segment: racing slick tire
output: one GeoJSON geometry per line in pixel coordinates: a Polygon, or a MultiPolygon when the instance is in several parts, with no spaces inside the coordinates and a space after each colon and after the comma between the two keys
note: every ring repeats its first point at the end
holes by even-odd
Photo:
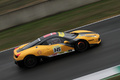
{"type": "Polygon", "coordinates": [[[36,57],[31,55],[25,57],[23,62],[25,67],[30,68],[35,67],[37,63],[38,62],[36,57]]]}
{"type": "Polygon", "coordinates": [[[84,40],[81,40],[75,43],[75,50],[79,52],[82,52],[86,51],[89,47],[89,43],[88,42],[84,40]]]}

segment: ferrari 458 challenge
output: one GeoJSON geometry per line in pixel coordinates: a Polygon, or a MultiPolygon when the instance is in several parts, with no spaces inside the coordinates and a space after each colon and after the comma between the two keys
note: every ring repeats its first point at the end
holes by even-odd
{"type": "Polygon", "coordinates": [[[20,46],[14,49],[14,57],[15,63],[19,66],[24,66],[30,68],[30,67],[34,67],[37,63],[41,61],[46,57],[52,57],[63,54],[68,53],[75,51],[76,51],[82,52],[86,50],[91,46],[89,45],[97,45],[95,44],[99,45],[101,42],[100,36],[99,34],[92,31],[84,30],[75,30],[77,31],[73,31],[69,33],[61,32],[56,32],[50,33],[39,38],[31,42],[20,46]]]}

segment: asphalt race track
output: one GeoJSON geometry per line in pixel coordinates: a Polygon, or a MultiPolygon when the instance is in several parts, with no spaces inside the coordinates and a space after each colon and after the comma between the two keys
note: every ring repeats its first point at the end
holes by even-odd
{"type": "Polygon", "coordinates": [[[13,55],[13,50],[14,49],[3,52],[0,53],[0,80],[71,80],[88,74],[101,70],[120,64],[120,16],[118,17],[117,17],[104,21],[81,28],[79,29],[85,29],[94,31],[100,34],[101,35],[102,43],[101,45],[97,47],[93,47],[90,49],[82,53],[73,53],[67,54],[60,56],[52,58],[51,58],[49,62],[42,63],[31,69],[23,69],[14,64],[13,55]]]}

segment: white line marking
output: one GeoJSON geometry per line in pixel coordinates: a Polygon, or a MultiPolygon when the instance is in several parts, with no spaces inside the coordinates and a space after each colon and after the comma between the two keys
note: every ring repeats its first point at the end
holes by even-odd
{"type": "Polygon", "coordinates": [[[95,72],[91,74],[86,75],[72,80],[100,80],[110,76],[115,75],[115,74],[120,73],[120,70],[119,72],[118,67],[120,67],[120,65],[118,65],[111,67],[97,72],[95,72]]]}
{"type": "MultiPolygon", "coordinates": [[[[14,47],[9,49],[1,51],[0,52],[0,53],[10,50],[16,48],[14,47]]],[[[16,45],[16,47],[17,47],[17,46],[16,45]]]]}
{"type": "Polygon", "coordinates": [[[103,70],[90,74],[79,78],[77,78],[72,80],[100,80],[104,78],[108,77],[115,74],[120,73],[114,68],[110,68],[103,70]]]}
{"type": "MultiPolygon", "coordinates": [[[[92,23],[79,27],[69,30],[65,31],[66,32],[78,29],[79,28],[87,27],[87,26],[95,24],[101,22],[114,18],[119,17],[120,15],[118,15],[105,19],[92,23]]],[[[10,50],[16,48],[14,47],[9,49],[1,51],[0,52],[0,53],[10,50]]]]}

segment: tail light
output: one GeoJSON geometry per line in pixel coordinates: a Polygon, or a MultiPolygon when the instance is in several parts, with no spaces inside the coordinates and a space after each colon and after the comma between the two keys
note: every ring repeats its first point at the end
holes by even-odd
{"type": "Polygon", "coordinates": [[[14,48],[17,49],[19,47],[14,48]]]}
{"type": "Polygon", "coordinates": [[[20,53],[16,55],[15,54],[15,58],[19,58],[17,57],[22,53],[20,53]]]}
{"type": "Polygon", "coordinates": [[[16,55],[17,57],[22,53],[20,53],[16,55]]]}

